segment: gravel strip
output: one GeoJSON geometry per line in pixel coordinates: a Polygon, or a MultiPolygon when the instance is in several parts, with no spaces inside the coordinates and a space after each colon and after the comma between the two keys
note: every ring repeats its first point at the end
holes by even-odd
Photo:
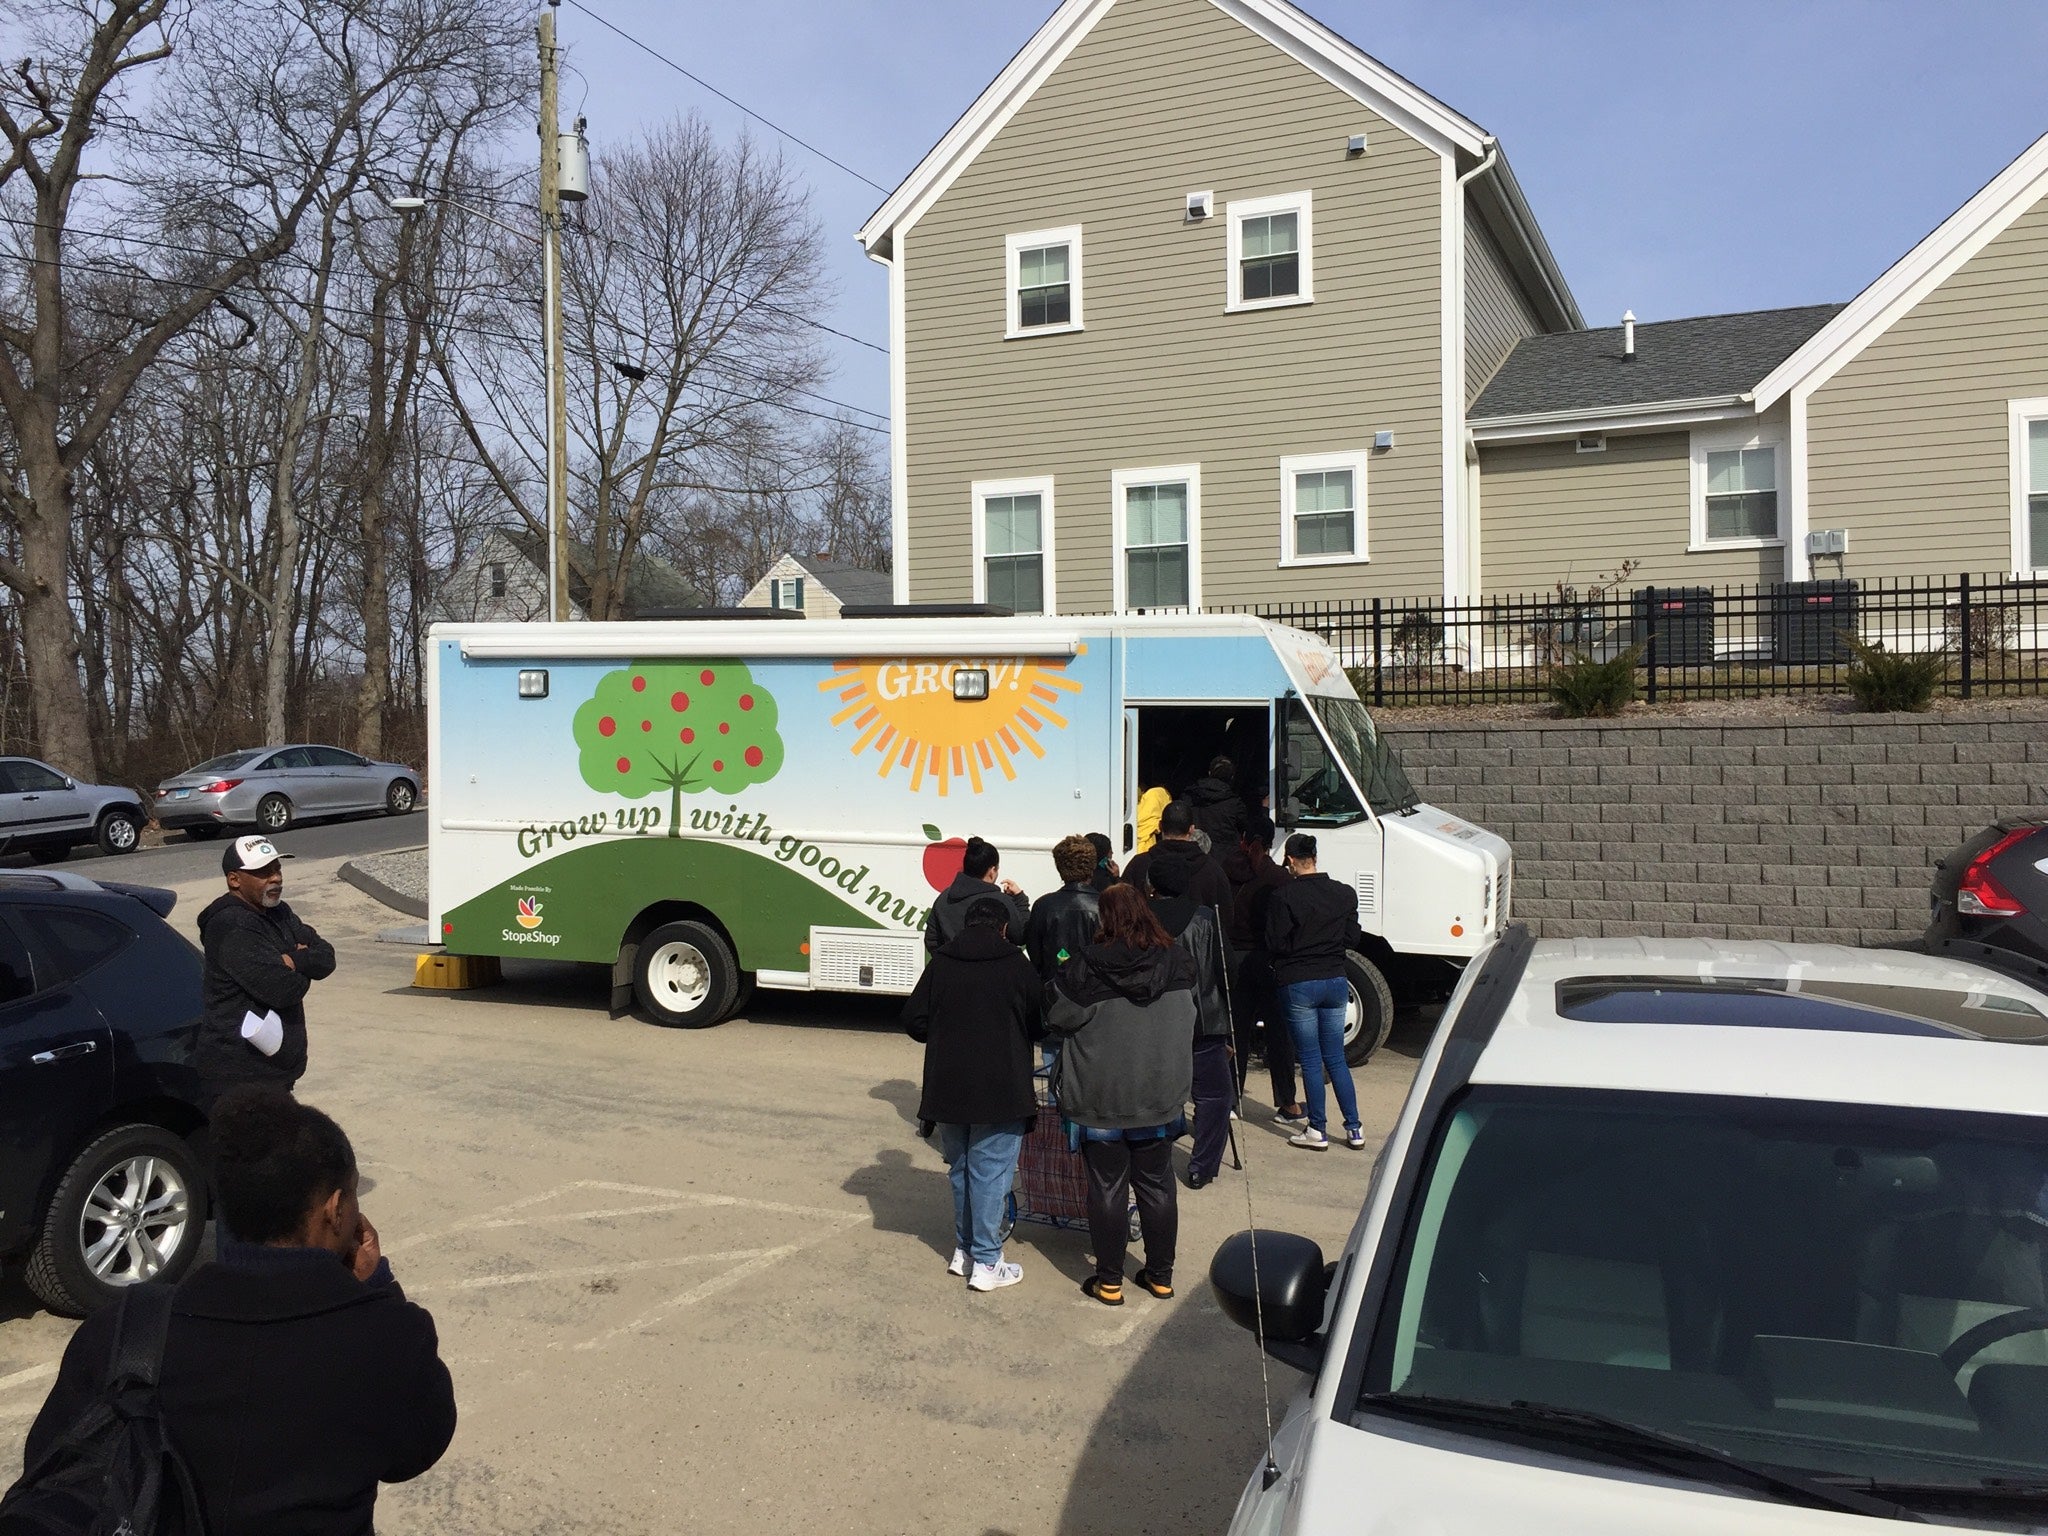
{"type": "Polygon", "coordinates": [[[360,870],[393,890],[424,903],[428,893],[428,856],[425,847],[358,857],[350,861],[360,870]]]}

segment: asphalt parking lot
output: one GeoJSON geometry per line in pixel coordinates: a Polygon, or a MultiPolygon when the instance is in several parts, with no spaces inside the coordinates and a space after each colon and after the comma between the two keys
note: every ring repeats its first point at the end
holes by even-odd
{"type": "MultiPolygon", "coordinates": [[[[336,862],[304,859],[289,868],[288,899],[338,945],[342,969],[312,998],[313,1062],[301,1096],[335,1114],[357,1142],[366,1204],[406,1291],[435,1312],[462,1409],[455,1445],[436,1470],[380,1500],[381,1527],[405,1532],[734,1531],[781,1528],[884,1533],[1220,1532],[1260,1449],[1259,1370],[1252,1339],[1220,1316],[1202,1277],[1217,1242],[1247,1224],[1243,1175],[1183,1195],[1179,1297],[1108,1310],[1081,1296],[1086,1234],[1023,1226],[1010,1246],[1025,1283],[981,1296],[944,1274],[952,1230],[944,1168],[913,1126],[921,1051],[896,1028],[894,1002],[763,995],[745,1017],[708,1032],[670,1032],[604,1014],[602,977],[566,967],[511,966],[507,985],[467,995],[412,992],[412,951],[374,941],[400,918],[332,878],[336,862]]],[[[1290,1150],[1255,1096],[1240,1132],[1261,1224],[1310,1233],[1334,1256],[1359,1206],[1371,1154],[1290,1150]]],[[[45,1314],[12,1275],[0,1284],[0,1461],[10,1474],[72,1324],[45,1314]]],[[[1405,1093],[1422,1030],[1411,1026],[1360,1076],[1363,1116],[1375,1147],[1405,1093]]],[[[189,885],[174,921],[188,927],[213,883],[189,885]]],[[[1301,1380],[1276,1366],[1277,1391],[1301,1380]]]]}

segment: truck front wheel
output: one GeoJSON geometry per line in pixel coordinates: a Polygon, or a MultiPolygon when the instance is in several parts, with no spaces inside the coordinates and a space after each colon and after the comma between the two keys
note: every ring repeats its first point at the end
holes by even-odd
{"type": "Polygon", "coordinates": [[[1394,1004],[1390,985],[1378,967],[1357,952],[1346,952],[1346,979],[1349,991],[1344,1032],[1345,1060],[1352,1067],[1364,1066],[1387,1040],[1393,1022],[1394,1004]]]}
{"type": "Polygon", "coordinates": [[[739,975],[737,963],[727,942],[715,929],[696,921],[677,921],[657,927],[640,939],[635,966],[635,992],[638,1004],[652,1022],[665,1027],[706,1028],[722,1022],[735,1004],[739,975]]]}

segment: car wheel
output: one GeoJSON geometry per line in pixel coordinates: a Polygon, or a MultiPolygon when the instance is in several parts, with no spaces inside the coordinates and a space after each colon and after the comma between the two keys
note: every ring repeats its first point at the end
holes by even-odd
{"type": "Polygon", "coordinates": [[[138,845],[142,824],[140,819],[131,812],[113,809],[101,817],[96,830],[96,840],[101,852],[110,856],[132,853],[138,845]]]}
{"type": "Polygon", "coordinates": [[[1391,989],[1381,970],[1356,952],[1346,952],[1347,1004],[1344,1035],[1344,1051],[1347,1064],[1354,1067],[1364,1066],[1385,1042],[1391,1030],[1394,1008],[1391,989]]]}
{"type": "Polygon", "coordinates": [[[738,984],[738,968],[726,940],[708,925],[692,921],[681,921],[660,926],[640,940],[635,965],[635,994],[641,1006],[653,1023],[666,1027],[703,1028],[719,1023],[730,1013],[738,984]]]}
{"type": "Polygon", "coordinates": [[[188,840],[198,842],[210,841],[218,837],[223,830],[219,825],[210,823],[201,823],[191,825],[185,828],[185,835],[188,840]]]}
{"type": "Polygon", "coordinates": [[[59,1182],[24,1274],[29,1287],[53,1312],[80,1317],[116,1299],[127,1286],[148,1281],[175,1282],[191,1267],[197,1256],[206,1215],[206,1185],[198,1157],[183,1139],[155,1125],[121,1126],[100,1136],[75,1160],[59,1182]]]}
{"type": "Polygon", "coordinates": [[[410,813],[417,801],[417,789],[408,781],[401,779],[395,781],[389,786],[385,800],[385,811],[392,816],[410,813]]]}
{"type": "Polygon", "coordinates": [[[294,818],[294,811],[290,801],[283,794],[270,794],[263,797],[256,808],[256,820],[260,828],[267,833],[281,832],[290,827],[294,818]]]}

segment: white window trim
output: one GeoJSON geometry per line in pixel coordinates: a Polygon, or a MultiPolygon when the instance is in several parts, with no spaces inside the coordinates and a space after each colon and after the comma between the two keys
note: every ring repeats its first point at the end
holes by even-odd
{"type": "Polygon", "coordinates": [[[1034,494],[1041,497],[1041,547],[1043,612],[1048,615],[1058,614],[1056,586],[1054,476],[977,481],[972,483],[972,601],[978,604],[987,602],[985,505],[990,498],[1034,494]]]}
{"type": "Polygon", "coordinates": [[[1346,452],[1282,457],[1280,461],[1280,496],[1281,518],[1279,566],[1283,568],[1370,564],[1368,537],[1367,491],[1370,448],[1346,452]],[[1297,474],[1348,469],[1354,473],[1354,553],[1334,555],[1302,556],[1295,553],[1297,474]]]}
{"type": "Polygon", "coordinates": [[[2048,396],[2009,400],[2012,559],[2010,568],[2017,574],[2034,579],[2048,573],[2048,566],[2029,562],[2032,552],[2029,548],[2030,520],[2028,508],[2027,464],[2027,428],[2032,421],[2048,419],[2048,396]]]}
{"type": "Polygon", "coordinates": [[[1226,205],[1228,265],[1226,275],[1226,313],[1233,313],[1305,305],[1313,302],[1313,192],[1305,191],[1259,198],[1234,200],[1226,205]],[[1300,291],[1295,295],[1247,301],[1240,299],[1242,244],[1242,226],[1245,219],[1286,212],[1298,213],[1300,291]]]}
{"type": "Polygon", "coordinates": [[[1735,430],[1697,431],[1691,435],[1690,510],[1691,526],[1687,553],[1786,547],[1790,497],[1789,492],[1790,457],[1784,437],[1746,425],[1735,430]],[[1778,536],[1770,538],[1708,538],[1707,533],[1706,493],[1708,453],[1756,447],[1770,447],[1775,453],[1774,478],[1778,500],[1778,536]]]}
{"type": "Polygon", "coordinates": [[[1083,331],[1083,226],[1075,225],[1051,229],[1007,235],[1005,245],[1006,339],[1024,339],[1083,331]],[[1070,294],[1070,320],[1067,324],[1026,327],[1021,324],[1020,281],[1020,259],[1022,251],[1054,245],[1067,245],[1070,294]]]}
{"type": "Polygon", "coordinates": [[[1129,612],[1125,502],[1127,490],[1133,486],[1162,483],[1185,482],[1188,489],[1189,612],[1199,612],[1202,606],[1201,559],[1201,465],[1188,464],[1116,470],[1112,472],[1113,582],[1113,612],[1120,614],[1129,612]]]}

